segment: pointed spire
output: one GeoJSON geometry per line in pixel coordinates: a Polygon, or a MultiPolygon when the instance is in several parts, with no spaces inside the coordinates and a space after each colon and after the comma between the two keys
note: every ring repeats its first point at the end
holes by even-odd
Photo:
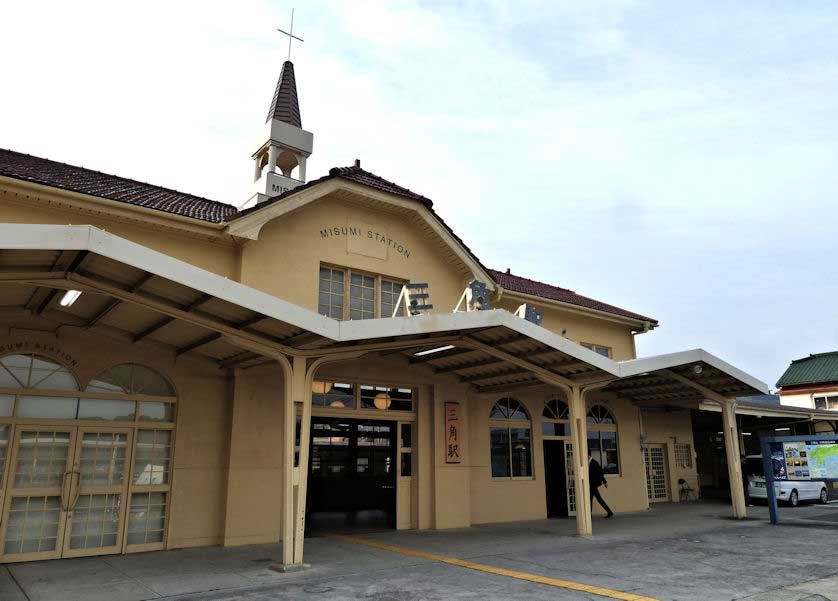
{"type": "Polygon", "coordinates": [[[293,64],[289,61],[285,61],[282,68],[271,104],[266,122],[275,119],[301,128],[301,119],[298,101],[293,64]]]}

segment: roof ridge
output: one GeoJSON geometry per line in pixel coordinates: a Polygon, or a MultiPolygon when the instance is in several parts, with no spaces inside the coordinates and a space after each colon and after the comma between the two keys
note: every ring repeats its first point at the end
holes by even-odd
{"type": "Polygon", "coordinates": [[[28,157],[37,160],[64,166],[76,169],[80,169],[108,177],[111,177],[164,191],[171,192],[228,207],[238,211],[237,207],[231,204],[175,189],[175,188],[168,187],[143,181],[133,178],[106,172],[78,165],[21,152],[6,148],[0,148],[0,152],[7,152],[11,154],[28,157]]]}
{"type": "Polygon", "coordinates": [[[838,355],[838,351],[825,351],[827,352],[816,353],[812,353],[805,357],[798,358],[791,361],[793,363],[810,360],[810,359],[829,356],[833,356],[838,355]]]}
{"type": "Polygon", "coordinates": [[[328,171],[330,175],[340,176],[345,172],[357,173],[365,175],[380,181],[380,182],[399,189],[413,196],[421,198],[431,202],[431,199],[408,188],[367,170],[356,164],[345,167],[334,167],[328,171]]]}

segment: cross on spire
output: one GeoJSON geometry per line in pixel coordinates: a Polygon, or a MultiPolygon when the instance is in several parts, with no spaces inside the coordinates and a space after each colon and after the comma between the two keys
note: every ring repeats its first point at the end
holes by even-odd
{"type": "Polygon", "coordinates": [[[283,34],[288,36],[288,56],[287,60],[290,61],[291,53],[291,48],[292,40],[297,40],[304,43],[303,39],[293,34],[294,9],[292,7],[291,18],[291,22],[289,31],[287,32],[281,29],[277,28],[277,32],[278,31],[283,34]]]}

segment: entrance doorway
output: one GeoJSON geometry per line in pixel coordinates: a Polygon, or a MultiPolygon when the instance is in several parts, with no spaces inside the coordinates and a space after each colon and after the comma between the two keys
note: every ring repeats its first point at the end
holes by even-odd
{"type": "Polygon", "coordinates": [[[561,517],[576,516],[575,484],[573,474],[573,454],[571,445],[568,441],[544,439],[544,450],[545,480],[547,511],[547,517],[561,517]]]}
{"type": "Polygon", "coordinates": [[[22,425],[16,429],[12,446],[10,479],[3,510],[4,518],[0,538],[4,541],[5,561],[47,559],[121,552],[125,526],[125,502],[128,492],[129,459],[133,432],[127,428],[74,428],[22,425]]]}
{"type": "Polygon", "coordinates": [[[308,532],[392,529],[396,528],[397,434],[397,422],[372,420],[313,417],[312,423],[306,523],[308,532]]]}
{"type": "Polygon", "coordinates": [[[665,446],[658,444],[649,444],[643,446],[643,452],[646,475],[647,493],[649,503],[669,501],[668,486],[668,479],[667,475],[665,446]]]}

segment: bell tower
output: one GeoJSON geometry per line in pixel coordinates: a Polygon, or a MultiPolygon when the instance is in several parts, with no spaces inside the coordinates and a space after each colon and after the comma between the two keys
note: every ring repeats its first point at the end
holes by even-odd
{"type": "Polygon", "coordinates": [[[251,196],[241,208],[247,208],[261,203],[305,183],[306,179],[306,161],[313,151],[313,133],[303,130],[301,120],[293,63],[287,59],[283,64],[270,107],[261,144],[252,156],[254,163],[253,187],[251,196]]]}

